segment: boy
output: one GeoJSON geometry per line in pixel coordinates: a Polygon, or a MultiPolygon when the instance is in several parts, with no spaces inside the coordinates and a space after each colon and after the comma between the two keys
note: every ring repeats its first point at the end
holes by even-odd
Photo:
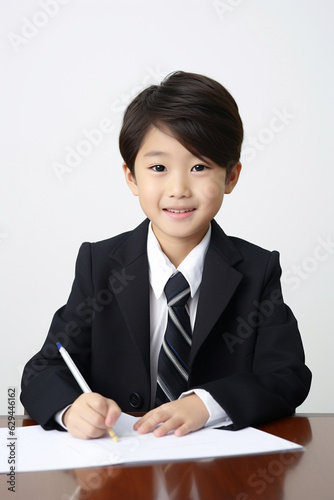
{"type": "Polygon", "coordinates": [[[140,93],[126,109],[120,137],[120,145],[126,182],[139,201],[147,219],[134,230],[101,242],[82,245],[77,260],[75,280],[67,304],[55,314],[48,336],[40,352],[28,362],[23,373],[21,400],[30,415],[46,429],[65,429],[78,438],[97,438],[116,422],[122,410],[147,412],[134,427],[140,434],[152,431],[158,437],[172,431],[179,437],[214,422],[235,430],[292,414],[308,395],[312,375],[304,363],[304,354],[296,320],[282,299],[278,253],[265,250],[240,239],[227,237],[214,220],[225,195],[231,193],[237,183],[241,168],[239,161],[243,130],[236,103],[226,89],[212,79],[192,73],[175,72],[157,86],[153,85],[140,93]],[[83,394],[57,352],[57,340],[65,346],[94,393],[83,394]],[[178,280],[177,291],[171,289],[178,280]]]}

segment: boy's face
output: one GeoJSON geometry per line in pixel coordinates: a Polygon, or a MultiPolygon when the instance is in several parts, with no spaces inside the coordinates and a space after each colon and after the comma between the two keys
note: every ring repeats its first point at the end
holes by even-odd
{"type": "Polygon", "coordinates": [[[235,166],[226,183],[226,170],[209,160],[204,162],[192,154],[177,140],[172,136],[152,126],[146,134],[135,160],[134,177],[125,164],[123,167],[126,180],[133,194],[139,197],[140,204],[147,217],[151,220],[153,230],[163,250],[167,249],[171,245],[184,245],[190,251],[201,241],[208,229],[210,222],[220,209],[224,195],[232,191],[237,182],[241,167],[240,163],[235,166]]]}

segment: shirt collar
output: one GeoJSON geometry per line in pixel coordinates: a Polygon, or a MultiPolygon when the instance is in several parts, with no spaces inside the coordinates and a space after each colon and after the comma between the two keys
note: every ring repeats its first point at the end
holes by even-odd
{"type": "Polygon", "coordinates": [[[169,278],[178,271],[182,272],[189,284],[192,298],[200,286],[206,253],[209,246],[211,235],[211,225],[201,242],[190,252],[177,269],[163,252],[157,239],[153,232],[151,222],[148,230],[147,245],[147,249],[149,268],[149,280],[156,298],[158,300],[162,294],[165,286],[169,278]]]}

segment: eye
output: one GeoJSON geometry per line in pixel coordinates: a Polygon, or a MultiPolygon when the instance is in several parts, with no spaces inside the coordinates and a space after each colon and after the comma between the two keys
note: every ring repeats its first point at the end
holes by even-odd
{"type": "Polygon", "coordinates": [[[167,169],[162,165],[155,165],[151,167],[152,170],[156,172],[163,172],[167,169]]]}
{"type": "Polygon", "coordinates": [[[198,165],[193,166],[191,171],[197,172],[201,172],[207,169],[208,167],[204,165],[198,164],[198,165]]]}

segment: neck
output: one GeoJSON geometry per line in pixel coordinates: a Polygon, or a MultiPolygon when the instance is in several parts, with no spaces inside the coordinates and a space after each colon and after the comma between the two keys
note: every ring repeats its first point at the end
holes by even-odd
{"type": "Polygon", "coordinates": [[[177,268],[187,256],[201,241],[204,237],[208,229],[207,228],[201,232],[194,235],[183,238],[181,237],[169,237],[166,235],[162,235],[152,226],[153,231],[159,243],[162,250],[175,267],[177,268]]]}
{"type": "Polygon", "coordinates": [[[178,267],[191,251],[196,245],[189,247],[182,245],[183,244],[167,245],[167,246],[160,243],[162,250],[175,267],[178,268],[178,267]]]}

